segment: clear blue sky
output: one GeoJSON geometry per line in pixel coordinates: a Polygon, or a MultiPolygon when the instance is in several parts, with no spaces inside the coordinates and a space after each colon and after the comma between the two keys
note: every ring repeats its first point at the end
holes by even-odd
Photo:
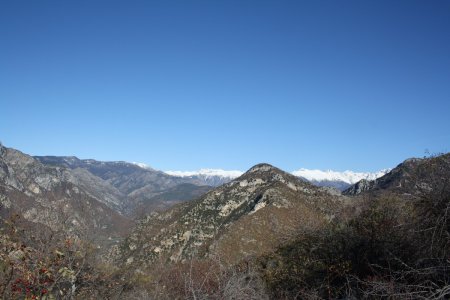
{"type": "Polygon", "coordinates": [[[166,1],[11,1],[0,1],[0,140],[6,145],[34,155],[75,155],[82,158],[144,162],[159,169],[187,170],[208,167],[244,170],[259,162],[268,162],[289,171],[300,167],[341,170],[370,171],[393,166],[410,156],[423,156],[426,149],[432,152],[450,152],[450,1],[166,1]]]}

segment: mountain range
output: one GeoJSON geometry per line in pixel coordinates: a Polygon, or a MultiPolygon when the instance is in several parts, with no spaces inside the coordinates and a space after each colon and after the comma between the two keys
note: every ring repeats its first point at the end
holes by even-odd
{"type": "MultiPolygon", "coordinates": [[[[394,197],[409,201],[418,197],[421,192],[427,191],[437,184],[431,184],[440,178],[449,178],[450,153],[440,157],[440,164],[436,166],[432,165],[433,159],[409,159],[389,171],[383,171],[377,174],[357,174],[347,171],[345,179],[368,178],[374,179],[361,179],[342,193],[336,193],[336,190],[311,184],[300,176],[295,176],[268,164],[258,164],[240,176],[221,186],[213,189],[198,199],[183,203],[163,212],[151,214],[139,221],[131,234],[120,247],[118,260],[131,265],[150,264],[156,260],[165,259],[175,262],[188,260],[194,257],[207,257],[218,256],[225,261],[232,264],[244,259],[270,253],[291,236],[298,236],[305,232],[317,231],[331,223],[341,223],[358,214],[368,195],[394,197]]],[[[318,172],[321,176],[325,174],[334,180],[336,173],[318,172]]],[[[302,175],[309,174],[303,170],[302,175]]]]}
{"type": "Polygon", "coordinates": [[[136,212],[136,209],[142,210],[143,206],[146,206],[145,210],[157,209],[159,207],[167,207],[168,203],[176,203],[179,201],[185,201],[190,199],[187,195],[191,194],[196,195],[195,189],[202,191],[209,190],[201,180],[195,179],[172,176],[160,171],[139,164],[120,161],[106,162],[98,161],[90,159],[79,159],[75,157],[39,156],[34,156],[35,159],[45,165],[62,167],[71,170],[78,180],[78,183],[87,187],[98,187],[100,191],[95,191],[94,194],[101,194],[107,198],[107,203],[113,203],[121,214],[127,215],[131,215],[136,212]],[[166,192],[171,195],[170,200],[167,196],[166,192]]]}
{"type": "MultiPolygon", "coordinates": [[[[371,172],[355,172],[347,170],[342,172],[329,170],[324,171],[315,169],[308,169],[302,168],[295,171],[292,171],[291,174],[304,179],[318,186],[334,187],[342,191],[361,180],[373,180],[382,176],[389,172],[391,169],[384,169],[377,172],[369,173],[371,172]]],[[[230,171],[219,169],[201,169],[197,171],[165,171],[165,173],[170,175],[198,180],[207,185],[216,186],[226,183],[244,174],[244,172],[236,170],[230,171]]]]}
{"type": "Polygon", "coordinates": [[[316,185],[320,186],[324,186],[333,187],[338,189],[342,191],[348,188],[352,185],[362,180],[374,180],[388,173],[392,169],[384,169],[377,172],[369,173],[371,172],[354,172],[349,170],[341,172],[329,170],[324,171],[320,170],[312,170],[303,168],[292,172],[290,172],[294,175],[303,178],[316,185]]]}
{"type": "MultiPolygon", "coordinates": [[[[444,258],[448,256],[448,201],[450,193],[450,154],[420,159],[407,159],[391,170],[385,170],[375,174],[347,172],[342,173],[302,169],[289,173],[267,163],[257,164],[242,174],[238,171],[204,170],[197,172],[163,172],[144,165],[125,162],[104,162],[73,157],[39,156],[33,157],[0,144],[0,242],[4,244],[0,253],[1,266],[11,266],[26,253],[37,253],[39,244],[31,243],[36,232],[50,230],[52,236],[64,231],[63,246],[55,246],[56,265],[49,265],[55,273],[67,271],[58,265],[61,260],[61,249],[69,249],[73,241],[88,241],[89,249],[97,249],[96,261],[83,270],[83,277],[69,277],[74,291],[82,293],[88,278],[99,278],[91,272],[115,271],[102,279],[108,287],[96,297],[110,298],[107,291],[114,286],[122,286],[121,294],[132,286],[152,290],[156,285],[164,289],[154,297],[182,298],[193,291],[184,284],[198,280],[199,289],[210,279],[202,278],[217,266],[221,271],[213,276],[224,277],[254,266],[259,273],[244,274],[239,284],[244,284],[256,276],[266,282],[273,299],[298,295],[313,286],[312,294],[322,297],[341,297],[349,284],[356,292],[356,298],[363,297],[369,282],[376,288],[383,284],[376,275],[390,276],[392,268],[406,276],[410,276],[412,268],[434,273],[432,290],[448,279],[448,264],[444,258]],[[6,230],[16,216],[21,219],[22,234],[32,236],[18,241],[15,231],[6,230]],[[333,187],[319,186],[319,182],[356,182],[342,192],[333,187]],[[182,294],[169,292],[170,287],[177,284],[189,289],[182,294]],[[196,271],[200,279],[181,277],[196,271]],[[200,261],[200,269],[193,270],[195,261],[200,261]],[[176,271],[167,275],[164,270],[172,268],[176,271]]],[[[30,260],[30,268],[42,263],[42,255],[27,256],[25,261],[30,260]]],[[[12,295],[18,290],[10,281],[2,281],[12,295]]],[[[421,284],[406,287],[420,288],[431,279],[420,276],[421,284]]],[[[404,280],[408,283],[408,277],[393,277],[388,282],[404,280]]],[[[229,286],[235,280],[211,286],[229,286]]],[[[208,298],[212,291],[207,291],[204,298],[208,298]]],[[[79,267],[75,263],[69,271],[79,267]]],[[[60,293],[68,293],[62,288],[60,293]]]]}
{"type": "MultiPolygon", "coordinates": [[[[109,220],[117,220],[105,226],[115,232],[120,232],[121,223],[130,224],[131,219],[156,211],[163,211],[176,204],[196,199],[214,188],[230,182],[244,174],[240,171],[226,171],[219,169],[203,169],[193,172],[169,171],[165,172],[157,170],[143,164],[119,161],[111,162],[104,162],[91,159],[81,159],[71,156],[29,156],[17,150],[1,146],[1,174],[2,194],[7,196],[2,196],[7,207],[19,212],[27,219],[47,223],[56,218],[53,205],[48,205],[41,197],[47,197],[53,201],[64,203],[74,207],[70,210],[76,218],[72,219],[72,224],[88,224],[86,212],[94,214],[95,210],[85,210],[80,202],[81,197],[91,198],[90,205],[98,206],[109,213],[109,220]],[[53,215],[44,222],[37,212],[45,208],[47,215],[53,215]],[[83,213],[77,211],[76,205],[81,206],[83,213]],[[10,199],[25,199],[29,200],[14,201],[10,199]],[[66,191],[61,187],[70,186],[66,191]]],[[[355,173],[347,171],[343,173],[301,169],[292,173],[301,179],[306,180],[319,186],[338,186],[342,191],[358,178],[377,178],[382,172],[374,174],[368,173],[355,173]]],[[[99,219],[104,217],[106,213],[98,214],[99,219]]],[[[92,215],[89,219],[96,220],[92,215]]]]}
{"type": "Polygon", "coordinates": [[[167,174],[178,177],[187,178],[200,181],[206,185],[215,186],[219,186],[223,184],[227,183],[243,174],[243,172],[235,170],[229,171],[224,170],[220,169],[201,169],[197,171],[163,171],[167,174]]]}

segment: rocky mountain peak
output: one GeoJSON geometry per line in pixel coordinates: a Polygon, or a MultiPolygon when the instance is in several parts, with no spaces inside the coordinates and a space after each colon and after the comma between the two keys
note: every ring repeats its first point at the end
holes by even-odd
{"type": "Polygon", "coordinates": [[[250,168],[246,173],[246,174],[249,173],[263,172],[276,171],[282,171],[267,163],[260,163],[250,168]]]}
{"type": "Polygon", "coordinates": [[[142,220],[134,232],[124,244],[122,250],[122,259],[128,261],[151,261],[162,256],[174,261],[179,261],[201,252],[205,255],[214,251],[224,252],[237,257],[243,253],[258,253],[262,248],[270,249],[276,245],[276,236],[285,231],[293,230],[304,225],[322,223],[329,219],[333,218],[334,212],[340,205],[339,199],[327,192],[304,181],[269,164],[258,164],[236,179],[209,192],[197,200],[176,207],[160,214],[154,214],[142,220]],[[275,237],[266,243],[258,244],[259,236],[262,231],[275,237]],[[300,223],[288,217],[292,214],[296,214],[301,211],[308,216],[300,223]],[[234,235],[238,235],[248,241],[231,247],[228,240],[235,240],[234,235]],[[261,231],[255,232],[251,231],[250,224],[261,224],[261,231]]]}
{"type": "MultiPolygon", "coordinates": [[[[281,185],[291,190],[298,191],[303,191],[307,193],[317,188],[305,181],[297,177],[271,165],[266,163],[261,163],[254,166],[241,176],[237,178],[225,186],[232,186],[236,184],[241,188],[252,187],[258,188],[259,189],[263,188],[264,189],[269,188],[275,184],[281,185]]],[[[250,189],[251,192],[254,189],[250,189]]]]}

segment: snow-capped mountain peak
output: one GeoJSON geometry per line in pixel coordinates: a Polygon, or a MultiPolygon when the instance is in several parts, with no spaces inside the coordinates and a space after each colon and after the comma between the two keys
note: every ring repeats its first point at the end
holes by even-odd
{"type": "Polygon", "coordinates": [[[210,169],[205,168],[195,171],[165,171],[165,173],[173,176],[182,177],[187,177],[196,179],[200,181],[204,184],[214,186],[218,186],[228,182],[242,175],[243,173],[242,171],[234,170],[210,169]]]}
{"type": "MultiPolygon", "coordinates": [[[[382,176],[389,172],[391,169],[387,169],[372,173],[368,172],[354,172],[349,170],[342,172],[330,170],[322,171],[324,170],[313,170],[302,168],[301,169],[291,172],[294,175],[305,179],[316,185],[323,186],[331,186],[342,190],[363,179],[369,180],[373,180],[382,176]]],[[[209,169],[204,168],[196,171],[166,171],[164,172],[170,175],[180,177],[187,177],[199,180],[201,182],[206,185],[217,186],[228,182],[242,175],[244,172],[237,170],[209,169]]]]}
{"type": "Polygon", "coordinates": [[[322,170],[311,170],[303,168],[292,172],[293,175],[307,179],[309,181],[314,181],[318,182],[325,181],[339,181],[344,182],[348,184],[353,184],[363,179],[369,180],[373,180],[380,177],[384,175],[390,171],[390,169],[386,169],[378,171],[373,173],[367,172],[355,172],[347,170],[348,171],[341,172],[329,170],[324,171],[322,170]]]}

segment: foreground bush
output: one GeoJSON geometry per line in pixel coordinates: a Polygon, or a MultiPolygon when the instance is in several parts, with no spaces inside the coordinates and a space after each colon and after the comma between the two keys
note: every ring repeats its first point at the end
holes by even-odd
{"type": "Polygon", "coordinates": [[[426,205],[422,200],[412,203],[391,199],[375,199],[364,212],[356,218],[344,224],[331,225],[327,230],[302,235],[295,241],[281,248],[275,253],[261,260],[265,279],[274,298],[293,298],[306,299],[325,298],[329,299],[344,298],[400,298],[405,299],[430,298],[443,299],[450,296],[449,220],[446,216],[449,211],[449,200],[435,199],[426,205]],[[430,205],[434,207],[438,201],[442,207],[438,210],[432,210],[437,213],[431,217],[429,213],[430,205]],[[416,217],[411,219],[413,209],[416,217]]]}

